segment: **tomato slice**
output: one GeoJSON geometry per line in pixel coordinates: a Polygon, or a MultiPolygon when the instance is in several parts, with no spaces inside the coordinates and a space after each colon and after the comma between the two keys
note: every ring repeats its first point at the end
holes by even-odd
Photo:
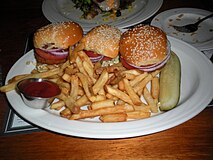
{"type": "Polygon", "coordinates": [[[123,66],[127,69],[135,69],[135,68],[127,63],[124,58],[120,57],[121,62],[123,66]]]}
{"type": "Polygon", "coordinates": [[[102,59],[102,61],[108,61],[112,60],[112,58],[104,56],[102,59]]]}
{"type": "Polygon", "coordinates": [[[38,48],[35,48],[35,52],[41,57],[48,60],[62,60],[66,58],[68,56],[61,55],[63,56],[57,56],[50,53],[44,51],[38,48]]]}
{"type": "Polygon", "coordinates": [[[90,51],[84,50],[85,53],[90,57],[96,57],[100,56],[100,55],[92,51],[90,51]]]}

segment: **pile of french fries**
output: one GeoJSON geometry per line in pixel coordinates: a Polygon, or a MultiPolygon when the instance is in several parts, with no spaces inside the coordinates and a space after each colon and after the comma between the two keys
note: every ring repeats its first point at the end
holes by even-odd
{"type": "Polygon", "coordinates": [[[121,122],[134,119],[141,119],[150,117],[152,113],[159,113],[159,104],[158,100],[159,92],[159,70],[147,73],[136,69],[128,70],[123,67],[121,63],[106,67],[102,67],[100,62],[93,64],[87,55],[83,51],[79,51],[73,61],[69,60],[62,64],[57,66],[51,65],[46,66],[47,71],[41,72],[35,69],[29,74],[19,75],[12,78],[7,85],[0,87],[0,92],[7,92],[13,90],[19,81],[26,78],[46,78],[58,84],[61,90],[61,94],[54,99],[49,108],[60,112],[60,116],[72,120],[98,117],[103,122],[121,122]]]}

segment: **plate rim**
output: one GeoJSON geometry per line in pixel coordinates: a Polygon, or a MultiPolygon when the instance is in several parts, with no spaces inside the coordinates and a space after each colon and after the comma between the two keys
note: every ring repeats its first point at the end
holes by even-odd
{"type": "MultiPolygon", "coordinates": [[[[196,107],[189,110],[184,113],[180,121],[180,115],[174,118],[175,112],[179,112],[182,108],[181,109],[181,105],[169,111],[158,116],[153,116],[153,117],[141,120],[117,123],[113,123],[113,128],[111,123],[98,123],[79,121],[72,121],[50,114],[43,110],[37,110],[30,108],[26,106],[24,108],[26,113],[20,112],[21,108],[17,106],[13,101],[11,104],[11,99],[15,91],[10,92],[6,94],[7,99],[16,112],[20,115],[25,119],[31,123],[42,128],[58,133],[71,136],[87,138],[104,139],[114,139],[135,137],[142,136],[155,133],[172,128],[185,122],[200,113],[208,104],[211,101],[213,93],[213,86],[211,86],[211,91],[206,99],[203,99],[195,104],[196,107]],[[172,123],[168,123],[172,121],[166,121],[160,124],[153,123],[162,119],[164,120],[169,118],[173,118],[172,123]],[[125,129],[125,131],[131,131],[124,133],[121,129],[127,124],[131,124],[131,127],[125,129]],[[67,122],[70,124],[71,128],[67,129],[65,125],[58,128],[58,124],[66,124],[67,122]],[[42,118],[45,115],[48,121],[43,121],[42,118]],[[118,130],[110,131],[109,128],[113,129],[118,127],[118,130]],[[84,130],[90,128],[94,129],[87,132],[84,130]],[[72,130],[72,128],[73,126],[76,129],[72,130]],[[89,128],[87,127],[89,123],[89,128]],[[78,127],[80,126],[84,129],[78,127]],[[136,128],[132,126],[137,126],[136,128]],[[104,131],[104,136],[102,132],[104,131]],[[150,123],[151,125],[151,130],[150,127],[150,123]],[[100,131],[101,128],[103,131],[100,131]]],[[[210,65],[210,63],[212,68],[213,65],[207,57],[194,47],[180,40],[173,37],[167,36],[171,42],[173,50],[178,45],[183,45],[192,50],[196,52],[192,54],[199,54],[196,56],[201,56],[202,60],[207,63],[203,65],[210,65]]],[[[32,56],[33,51],[32,50],[20,58],[13,66],[7,74],[6,81],[9,79],[13,71],[12,69],[23,59],[28,56],[32,56]]],[[[209,70],[211,71],[211,78],[213,78],[213,70],[209,70]]],[[[19,97],[17,101],[21,100],[20,95],[19,97]]],[[[190,102],[188,100],[187,104],[190,102]]],[[[23,106],[23,102],[21,102],[23,106]]]]}

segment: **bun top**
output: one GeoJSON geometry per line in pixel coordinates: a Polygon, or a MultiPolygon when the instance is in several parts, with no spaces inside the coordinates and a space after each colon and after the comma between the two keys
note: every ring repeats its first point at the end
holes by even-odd
{"type": "Polygon", "coordinates": [[[92,51],[99,54],[112,58],[114,58],[118,55],[119,51],[119,43],[121,35],[121,31],[118,29],[109,25],[102,25],[95,27],[91,30],[81,39],[80,44],[81,48],[85,50],[92,51]]]}
{"type": "Polygon", "coordinates": [[[154,64],[160,62],[166,57],[167,53],[167,41],[168,41],[165,33],[160,29],[156,27],[147,25],[139,25],[134,28],[126,31],[122,34],[120,42],[120,53],[123,58],[129,63],[137,66],[141,66],[154,64]]]}
{"type": "Polygon", "coordinates": [[[70,46],[74,45],[75,44],[81,39],[83,35],[83,31],[82,27],[78,24],[74,22],[62,22],[60,23],[55,23],[47,25],[37,30],[34,35],[34,47],[37,48],[47,47],[48,49],[48,46],[59,48],[66,49],[70,46]]]}

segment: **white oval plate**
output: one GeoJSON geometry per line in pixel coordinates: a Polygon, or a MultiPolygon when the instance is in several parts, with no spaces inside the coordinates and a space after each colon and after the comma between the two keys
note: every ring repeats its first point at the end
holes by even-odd
{"type": "Polygon", "coordinates": [[[74,6],[71,0],[44,0],[42,5],[42,9],[43,13],[47,19],[51,22],[72,21],[74,21],[78,23],[83,27],[84,31],[87,31],[96,26],[99,24],[107,24],[115,26],[121,28],[132,26],[146,20],[156,13],[160,8],[162,6],[163,0],[157,0],[159,1],[151,0],[137,0],[133,3],[134,7],[131,11],[127,10],[122,11],[122,16],[119,17],[114,20],[110,19],[107,20],[105,16],[105,19],[102,15],[96,16],[93,20],[89,20],[81,19],[82,12],[79,10],[74,8],[73,6],[74,6]]]}
{"type": "Polygon", "coordinates": [[[160,28],[165,31],[168,35],[175,37],[184,41],[191,44],[192,45],[202,51],[203,50],[213,49],[213,18],[210,18],[204,21],[199,25],[199,29],[196,32],[192,33],[184,33],[176,31],[172,26],[173,25],[181,26],[184,25],[196,22],[199,19],[211,14],[212,12],[204,10],[193,8],[175,8],[177,9],[173,9],[165,11],[159,14],[155,17],[153,19],[151,23],[151,25],[156,26],[160,28]]]}
{"type": "MultiPolygon", "coordinates": [[[[212,83],[213,77],[213,65],[205,55],[190,45],[182,41],[168,36],[173,51],[180,57],[182,77],[181,78],[181,92],[180,101],[177,107],[169,111],[146,119],[115,123],[102,123],[96,119],[75,120],[68,120],[59,116],[57,113],[48,109],[44,110],[38,109],[33,109],[26,106],[19,95],[14,91],[9,92],[6,94],[10,103],[17,113],[23,117],[26,120],[42,128],[67,135],[81,137],[103,139],[124,138],[140,136],[159,132],[174,127],[190,119],[200,113],[208,104],[212,100],[213,94],[213,87],[212,83]]],[[[6,78],[6,81],[16,75],[30,72],[35,66],[31,63],[27,63],[30,61],[35,61],[32,50],[17,61],[10,70],[6,78]]]]}

